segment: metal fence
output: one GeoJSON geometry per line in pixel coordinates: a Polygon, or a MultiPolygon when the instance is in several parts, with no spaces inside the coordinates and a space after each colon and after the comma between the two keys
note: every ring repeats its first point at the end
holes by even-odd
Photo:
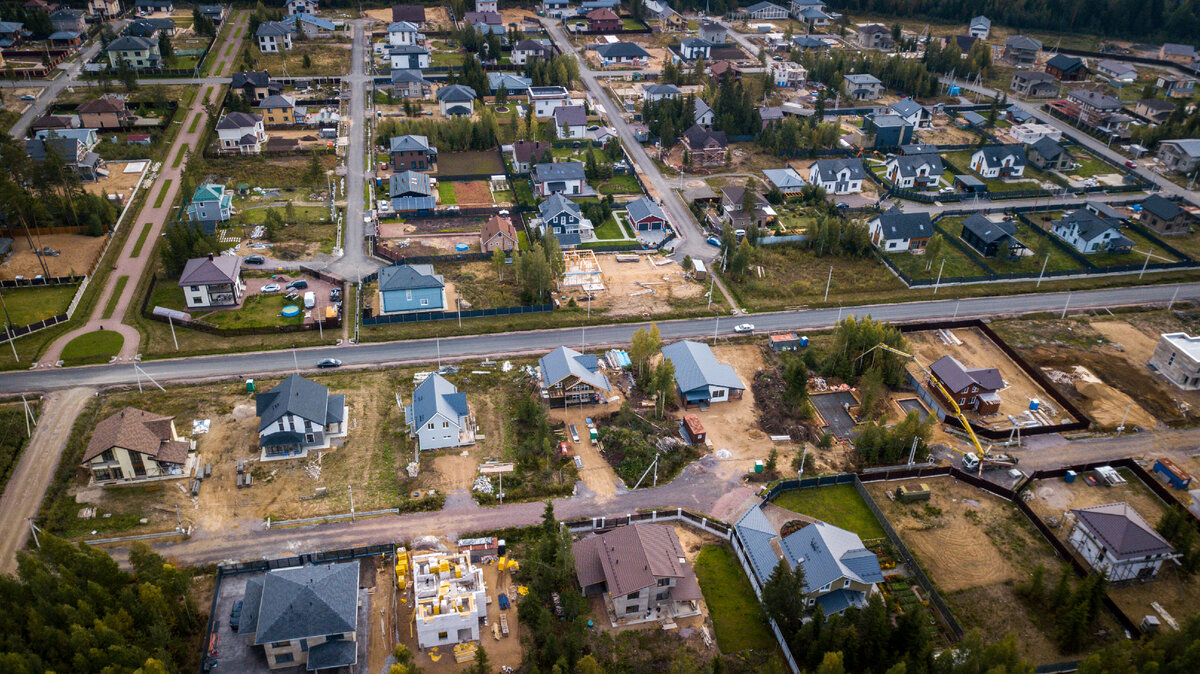
{"type": "Polygon", "coordinates": [[[455,312],[422,312],[403,314],[372,316],[366,315],[361,316],[361,324],[367,326],[384,325],[402,323],[427,322],[445,320],[463,319],[492,316],[516,315],[551,312],[555,309],[553,304],[505,307],[455,312]]]}

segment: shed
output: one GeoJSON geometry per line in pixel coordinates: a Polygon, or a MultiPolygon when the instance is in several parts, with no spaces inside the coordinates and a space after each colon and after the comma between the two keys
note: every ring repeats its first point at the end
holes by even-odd
{"type": "Polygon", "coordinates": [[[801,344],[799,338],[795,333],[774,334],[769,337],[771,349],[776,352],[791,351],[797,350],[801,344]]]}
{"type": "Polygon", "coordinates": [[[971,175],[954,175],[954,182],[955,186],[961,189],[965,192],[972,193],[983,193],[987,191],[986,183],[981,179],[971,175]]]}
{"type": "Polygon", "coordinates": [[[1191,475],[1179,467],[1169,458],[1164,457],[1157,460],[1153,468],[1155,472],[1160,474],[1176,489],[1184,490],[1188,488],[1192,479],[1191,475]]]}
{"type": "Polygon", "coordinates": [[[903,503],[909,503],[921,501],[927,501],[931,499],[931,490],[926,483],[920,483],[917,487],[901,486],[896,489],[896,498],[903,503]]]}
{"type": "Polygon", "coordinates": [[[706,440],[706,433],[697,415],[693,414],[685,414],[681,426],[684,437],[693,445],[705,444],[706,440]]]}

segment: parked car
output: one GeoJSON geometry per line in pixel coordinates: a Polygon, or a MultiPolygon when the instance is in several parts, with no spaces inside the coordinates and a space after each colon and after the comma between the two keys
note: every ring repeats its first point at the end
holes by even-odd
{"type": "Polygon", "coordinates": [[[240,625],[240,617],[243,607],[243,600],[237,600],[233,606],[230,615],[230,626],[233,631],[237,632],[240,625]]]}
{"type": "Polygon", "coordinates": [[[256,255],[250,255],[245,257],[244,260],[245,264],[260,265],[265,263],[265,256],[254,254],[256,255]]]}
{"type": "Polygon", "coordinates": [[[1124,162],[1126,167],[1133,169],[1139,168],[1137,162],[1130,160],[1128,160],[1124,162]]]}
{"type": "Polygon", "coordinates": [[[330,292],[330,301],[341,301],[341,288],[333,287],[330,292]]]}
{"type": "Polygon", "coordinates": [[[20,97],[21,102],[22,101],[35,101],[37,97],[31,94],[25,94],[20,97]]]}
{"type": "Polygon", "coordinates": [[[301,279],[290,282],[285,286],[289,289],[308,289],[308,281],[301,279]]]}
{"type": "Polygon", "coordinates": [[[318,361],[317,366],[319,368],[333,368],[338,367],[343,363],[339,359],[329,358],[318,361]]]}
{"type": "Polygon", "coordinates": [[[755,327],[752,323],[744,323],[738,325],[734,327],[734,331],[740,333],[746,333],[754,331],[755,327]]]}
{"type": "Polygon", "coordinates": [[[278,284],[267,284],[260,289],[260,293],[272,293],[281,291],[281,286],[278,284]]]}

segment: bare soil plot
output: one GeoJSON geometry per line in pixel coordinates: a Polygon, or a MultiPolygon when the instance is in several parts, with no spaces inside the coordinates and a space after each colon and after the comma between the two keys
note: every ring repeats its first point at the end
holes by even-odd
{"type": "Polygon", "coordinates": [[[1028,489],[1035,497],[1027,501],[1037,515],[1049,524],[1059,538],[1066,542],[1071,527],[1064,523],[1064,514],[1072,509],[1121,502],[1126,502],[1153,526],[1160,520],[1167,506],[1131,473],[1123,469],[1117,469],[1128,482],[1113,487],[1101,486],[1089,486],[1082,478],[1068,484],[1061,479],[1046,479],[1037,481],[1028,489]]]}
{"type": "Polygon", "coordinates": [[[454,152],[439,153],[436,173],[438,177],[452,176],[479,175],[483,174],[496,175],[504,172],[504,164],[498,153],[494,151],[462,151],[454,152]]]}
{"type": "MultiPolygon", "coordinates": [[[[390,7],[387,8],[364,10],[363,14],[366,18],[370,18],[388,24],[392,23],[392,13],[390,7]]],[[[428,18],[429,8],[425,10],[428,18]]]]}
{"type": "Polygon", "coordinates": [[[1108,594],[1124,612],[1136,621],[1146,615],[1158,615],[1162,620],[1162,615],[1150,603],[1157,602],[1175,620],[1180,621],[1194,614],[1196,607],[1200,602],[1200,576],[1195,575],[1188,577],[1180,573],[1176,565],[1167,562],[1161,569],[1153,581],[1140,584],[1136,583],[1119,587],[1110,587],[1108,594]]]}
{"type": "Polygon", "coordinates": [[[105,243],[105,236],[92,237],[79,234],[32,235],[33,248],[25,237],[15,238],[12,245],[12,252],[6,261],[0,264],[0,279],[10,280],[19,275],[28,278],[46,274],[38,259],[45,263],[50,276],[84,275],[88,273],[105,243]],[[39,256],[34,253],[35,249],[40,250],[46,247],[59,251],[59,256],[39,256]]]}
{"type": "MultiPolygon", "coordinates": [[[[935,117],[930,127],[917,131],[916,137],[919,142],[940,145],[952,145],[969,144],[975,142],[978,137],[975,133],[958,127],[951,122],[947,117],[939,115],[935,117]]],[[[957,169],[964,171],[968,170],[966,166],[958,166],[957,169]]]]}
{"type": "Polygon", "coordinates": [[[327,139],[323,139],[319,138],[315,129],[272,129],[269,134],[270,138],[293,139],[297,141],[301,149],[306,149],[314,147],[332,147],[334,141],[327,139]]]}
{"type": "Polygon", "coordinates": [[[492,205],[494,201],[487,181],[469,181],[465,182],[452,182],[458,205],[463,206],[469,206],[492,205]]]}
{"type": "MultiPolygon", "coordinates": [[[[685,278],[682,269],[676,261],[670,261],[666,264],[654,265],[651,260],[662,262],[669,258],[657,256],[640,256],[638,263],[617,262],[617,256],[605,254],[597,256],[603,275],[604,290],[593,294],[592,309],[603,309],[613,316],[648,315],[670,311],[682,303],[688,304],[700,301],[707,289],[704,284],[685,278]],[[645,292],[649,288],[654,292],[645,292]]],[[[582,289],[573,289],[560,295],[560,300],[564,303],[573,298],[582,306],[588,302],[582,289]]]]}
{"type": "MultiPolygon", "coordinates": [[[[580,443],[573,443],[568,433],[565,440],[572,443],[572,449],[577,452],[584,466],[578,470],[580,480],[602,501],[611,498],[618,488],[628,488],[634,485],[626,485],[599,451],[597,446],[590,440],[585,420],[601,414],[607,414],[618,410],[622,401],[618,400],[604,405],[586,407],[582,409],[575,407],[566,409],[552,408],[549,413],[552,422],[561,422],[575,426],[580,436],[580,443]]],[[[619,391],[615,391],[616,396],[620,397],[619,391]]]]}
{"type": "Polygon", "coordinates": [[[103,196],[107,195],[118,194],[122,195],[122,201],[119,207],[125,203],[132,195],[146,171],[139,171],[135,173],[124,173],[125,168],[130,164],[146,163],[142,161],[132,162],[108,162],[109,175],[98,181],[81,183],[82,188],[89,193],[103,196]]]}
{"type": "Polygon", "coordinates": [[[1042,368],[1047,376],[1058,385],[1058,389],[1076,393],[1078,407],[1091,419],[1100,426],[1109,428],[1119,426],[1123,421],[1127,428],[1138,427],[1149,429],[1155,428],[1160,423],[1157,419],[1134,401],[1130,396],[1106,383],[1081,364],[1067,371],[1050,368],[1042,368]]]}
{"type": "Polygon", "coordinates": [[[5,87],[4,95],[0,105],[4,110],[9,110],[20,114],[24,112],[29,106],[33,105],[34,101],[28,101],[22,100],[23,96],[31,95],[36,97],[40,95],[43,90],[41,87],[23,87],[9,88],[5,87]]]}
{"type": "MultiPolygon", "coordinates": [[[[446,375],[449,379],[469,395],[468,402],[474,415],[478,429],[476,443],[470,446],[422,453],[422,467],[417,479],[417,487],[422,490],[433,489],[442,494],[467,493],[478,476],[478,465],[483,462],[502,459],[504,443],[512,441],[506,430],[505,407],[512,392],[511,384],[505,382],[489,390],[483,390],[479,387],[471,387],[462,375],[446,375]]],[[[406,438],[402,455],[406,457],[405,461],[411,460],[413,449],[413,441],[406,438]]],[[[401,392],[402,399],[411,403],[413,386],[409,383],[401,392]]]]}

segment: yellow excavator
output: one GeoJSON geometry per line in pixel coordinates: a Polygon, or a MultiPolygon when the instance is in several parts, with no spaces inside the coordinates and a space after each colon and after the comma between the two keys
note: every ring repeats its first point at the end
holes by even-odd
{"type": "Polygon", "coordinates": [[[1014,467],[1018,458],[1005,454],[993,453],[988,449],[984,449],[974,432],[971,425],[952,395],[932,372],[912,355],[883,343],[879,343],[859,356],[857,360],[877,350],[881,350],[902,357],[915,363],[939,394],[948,409],[958,420],[974,446],[977,452],[966,452],[953,445],[949,447],[962,455],[962,466],[965,471],[982,473],[984,469],[1014,467]]]}

